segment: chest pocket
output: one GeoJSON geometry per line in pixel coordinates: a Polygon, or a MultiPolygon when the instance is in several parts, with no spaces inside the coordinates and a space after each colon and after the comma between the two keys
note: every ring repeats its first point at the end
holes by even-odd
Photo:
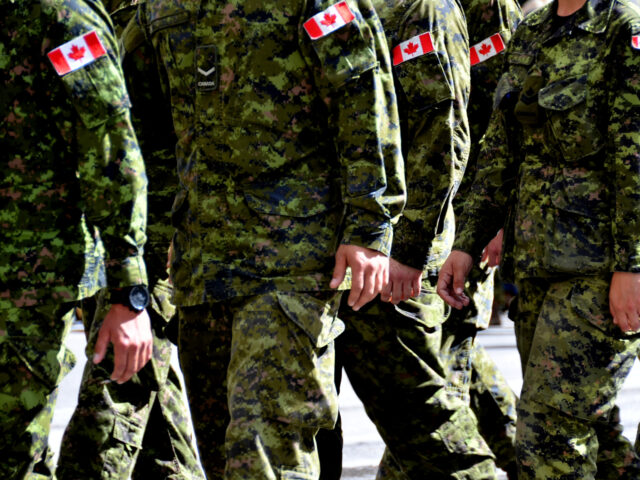
{"type": "MultiPolygon", "coordinates": [[[[365,39],[361,26],[362,16],[353,3],[349,3],[349,7],[355,16],[353,20],[338,30],[312,41],[312,45],[321,62],[323,73],[334,87],[338,87],[372,69],[378,65],[375,53],[365,39]]],[[[303,30],[300,34],[308,38],[308,34],[303,30]]]]}
{"type": "Polygon", "coordinates": [[[575,161],[598,152],[604,145],[603,137],[597,127],[597,120],[594,109],[589,108],[589,100],[587,84],[587,75],[583,74],[551,83],[540,90],[538,96],[538,104],[545,110],[549,132],[566,161],[575,161]]]}
{"type": "Polygon", "coordinates": [[[94,62],[62,77],[64,84],[83,123],[87,128],[92,129],[101,125],[118,112],[131,106],[124,84],[124,78],[114,59],[108,54],[99,58],[94,62]]]}
{"type": "Polygon", "coordinates": [[[394,67],[394,72],[400,86],[406,97],[407,101],[414,109],[419,110],[426,109],[446,100],[450,100],[454,99],[454,93],[452,87],[448,81],[438,54],[434,51],[402,63],[394,67]]]}

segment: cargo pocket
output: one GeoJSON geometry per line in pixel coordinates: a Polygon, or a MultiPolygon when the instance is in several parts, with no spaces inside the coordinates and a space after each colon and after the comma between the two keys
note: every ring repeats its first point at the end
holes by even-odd
{"type": "Polygon", "coordinates": [[[550,84],[541,89],[538,94],[538,104],[546,111],[548,134],[561,152],[565,161],[575,161],[594,154],[603,148],[604,144],[603,137],[597,127],[598,120],[589,108],[589,103],[587,83],[587,74],[567,78],[550,84]]]}
{"type": "Polygon", "coordinates": [[[610,281],[606,281],[598,278],[591,278],[587,280],[576,280],[571,290],[570,297],[571,307],[579,316],[587,321],[600,330],[613,337],[625,337],[618,326],[614,324],[609,308],[609,297],[610,281]]]}
{"type": "MultiPolygon", "coordinates": [[[[348,2],[349,8],[356,17],[338,30],[315,40],[310,41],[320,60],[323,74],[334,87],[339,87],[349,81],[358,77],[367,71],[377,67],[378,63],[374,52],[366,41],[362,32],[361,22],[363,22],[362,16],[354,2],[348,2]]],[[[308,38],[308,33],[301,27],[300,35],[308,38]]]]}
{"type": "Polygon", "coordinates": [[[479,433],[477,423],[473,419],[468,408],[463,408],[457,410],[448,421],[438,428],[432,435],[439,436],[449,452],[459,454],[486,456],[495,458],[489,447],[483,438],[479,433]]]}
{"type": "MultiPolygon", "coordinates": [[[[409,104],[417,111],[429,108],[443,101],[455,99],[453,89],[447,79],[438,54],[435,50],[429,53],[401,63],[394,67],[394,71],[409,104]]],[[[431,31],[431,38],[436,39],[437,32],[431,31]]]]}

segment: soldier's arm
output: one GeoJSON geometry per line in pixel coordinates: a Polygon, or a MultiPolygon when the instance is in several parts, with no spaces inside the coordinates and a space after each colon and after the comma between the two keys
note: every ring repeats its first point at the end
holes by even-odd
{"type": "Polygon", "coordinates": [[[614,181],[612,190],[615,200],[612,213],[612,233],[614,242],[613,251],[615,256],[609,297],[611,314],[615,323],[625,332],[640,331],[640,131],[640,51],[632,47],[632,36],[640,34],[640,16],[633,12],[628,12],[634,19],[631,29],[627,26],[621,27],[612,49],[614,56],[613,64],[616,71],[610,76],[615,79],[610,90],[611,98],[610,116],[609,120],[610,158],[614,181]]]}
{"type": "Polygon", "coordinates": [[[342,241],[336,256],[336,267],[331,285],[334,289],[342,280],[346,266],[352,268],[352,286],[348,302],[356,310],[378,294],[388,277],[388,257],[391,248],[392,222],[400,213],[405,201],[404,174],[400,148],[398,116],[387,48],[379,19],[368,0],[353,1],[349,0],[348,4],[355,18],[350,24],[320,40],[310,40],[321,66],[318,70],[318,83],[325,86],[331,124],[335,129],[336,148],[341,166],[340,175],[343,181],[343,200],[346,212],[342,241]]]}
{"type": "MultiPolygon", "coordinates": [[[[146,177],[142,160],[129,118],[129,104],[122,73],[119,67],[115,40],[107,14],[98,3],[86,3],[73,0],[64,0],[62,7],[65,13],[63,23],[70,39],[94,31],[98,37],[104,52],[91,63],[61,77],[77,111],[79,120],[75,130],[78,153],[78,171],[87,222],[98,227],[104,247],[107,282],[110,289],[136,285],[146,285],[147,281],[144,262],[142,256],[145,237],[146,211],[146,177]]],[[[145,311],[135,313],[122,305],[114,305],[104,320],[96,348],[95,363],[103,359],[108,342],[113,343],[115,357],[112,379],[121,382],[126,381],[147,362],[151,355],[152,342],[148,316],[145,311]]]]}
{"type": "MultiPolygon", "coordinates": [[[[402,39],[434,30],[431,34],[435,52],[395,65],[398,95],[403,96],[407,120],[405,143],[408,198],[404,213],[394,230],[393,258],[416,269],[422,270],[426,265],[433,240],[442,230],[445,215],[461,181],[468,158],[470,141],[468,120],[466,110],[470,87],[467,32],[462,12],[454,2],[442,2],[436,13],[426,11],[403,28],[406,32],[402,39]],[[435,15],[436,22],[428,20],[435,15]]],[[[429,9],[429,2],[416,2],[416,7],[412,10],[414,18],[418,16],[419,8],[429,9]]]]}

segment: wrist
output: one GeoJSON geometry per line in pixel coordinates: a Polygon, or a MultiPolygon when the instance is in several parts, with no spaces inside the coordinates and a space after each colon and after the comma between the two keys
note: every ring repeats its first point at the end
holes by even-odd
{"type": "Polygon", "coordinates": [[[120,304],[128,308],[135,313],[140,313],[149,305],[150,299],[149,291],[146,285],[136,285],[118,289],[111,289],[109,295],[110,303],[115,304],[120,304]]]}

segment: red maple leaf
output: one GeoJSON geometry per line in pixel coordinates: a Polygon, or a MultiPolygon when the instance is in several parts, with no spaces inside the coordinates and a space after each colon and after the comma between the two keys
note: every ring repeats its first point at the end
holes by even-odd
{"type": "Polygon", "coordinates": [[[482,55],[486,55],[491,52],[492,48],[491,49],[491,45],[483,43],[478,51],[482,55]]]}
{"type": "Polygon", "coordinates": [[[71,59],[75,60],[79,60],[84,56],[85,52],[85,47],[78,48],[78,46],[74,45],[73,45],[69,54],[68,55],[71,59]]]}
{"type": "Polygon", "coordinates": [[[329,26],[333,25],[336,21],[336,15],[328,13],[325,13],[324,18],[320,23],[325,26],[329,26]]]}
{"type": "Polygon", "coordinates": [[[414,42],[410,42],[404,50],[405,53],[409,55],[413,54],[414,53],[418,50],[418,45],[413,43],[414,42]]]}

